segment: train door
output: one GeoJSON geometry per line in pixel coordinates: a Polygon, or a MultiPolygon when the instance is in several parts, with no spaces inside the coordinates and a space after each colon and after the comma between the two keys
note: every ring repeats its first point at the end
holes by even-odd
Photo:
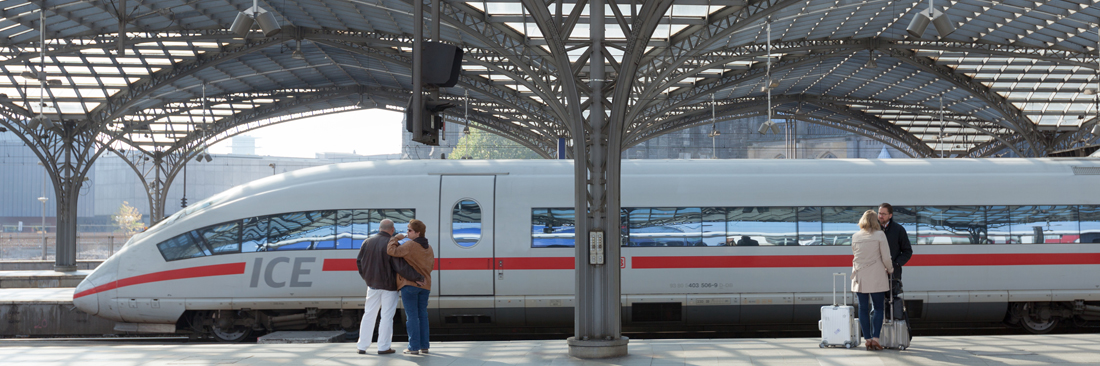
{"type": "Polygon", "coordinates": [[[439,254],[439,287],[440,295],[494,295],[493,281],[494,241],[495,176],[462,176],[444,175],[441,182],[440,197],[439,254]]]}

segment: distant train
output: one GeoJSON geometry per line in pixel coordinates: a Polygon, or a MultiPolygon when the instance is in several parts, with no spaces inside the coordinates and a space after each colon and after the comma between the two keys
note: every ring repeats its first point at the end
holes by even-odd
{"type": "MultiPolygon", "coordinates": [[[[895,220],[906,227],[916,252],[905,271],[907,308],[917,322],[1013,322],[1035,333],[1049,332],[1061,321],[1100,319],[1100,159],[888,159],[884,160],[714,160],[624,161],[622,165],[622,300],[624,329],[696,331],[815,324],[821,305],[831,303],[831,273],[851,271],[850,237],[862,212],[888,200],[896,206],[895,220]]],[[[574,298],[573,167],[570,161],[395,161],[342,164],[305,169],[263,179],[227,190],[177,213],[135,237],[85,279],[75,290],[74,303],[84,312],[119,321],[118,329],[151,332],[194,332],[233,342],[253,333],[284,329],[356,329],[363,310],[365,285],[356,272],[355,257],[361,241],[376,232],[380,219],[393,219],[401,233],[413,217],[425,221],[437,258],[429,308],[433,329],[490,331],[572,327],[574,298]]]]}

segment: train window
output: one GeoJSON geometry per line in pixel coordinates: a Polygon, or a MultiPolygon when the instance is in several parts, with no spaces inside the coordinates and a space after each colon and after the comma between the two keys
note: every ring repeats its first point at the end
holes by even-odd
{"type": "Polygon", "coordinates": [[[1080,236],[1079,243],[1100,243],[1100,206],[1084,206],[1079,206],[1080,236]]]}
{"type": "Polygon", "coordinates": [[[727,245],[726,208],[701,208],[702,241],[707,246],[722,246],[727,245]]]}
{"type": "Polygon", "coordinates": [[[989,243],[984,206],[926,206],[913,209],[917,214],[917,241],[913,244],[985,244],[989,243]]]}
{"type": "Polygon", "coordinates": [[[257,252],[266,250],[269,222],[268,217],[254,217],[244,219],[242,225],[242,233],[241,252],[257,252]]]}
{"type": "Polygon", "coordinates": [[[823,228],[822,215],[822,208],[818,207],[799,207],[797,212],[798,226],[798,241],[793,245],[821,245],[823,228]]]}
{"type": "Polygon", "coordinates": [[[455,204],[452,211],[452,238],[456,244],[462,247],[471,247],[475,245],[480,241],[481,235],[481,209],[477,202],[469,199],[465,199],[455,204]]]}
{"type": "Polygon", "coordinates": [[[200,229],[196,231],[199,240],[203,242],[206,246],[210,248],[213,254],[218,254],[239,253],[241,244],[240,235],[241,221],[233,221],[200,229]]]}
{"type": "Polygon", "coordinates": [[[1072,243],[1079,238],[1079,231],[1077,210],[1076,206],[1010,206],[1010,235],[1012,243],[1034,244],[1039,243],[1072,243]]]}
{"type": "Polygon", "coordinates": [[[326,243],[330,246],[334,245],[335,229],[335,211],[308,211],[274,215],[270,217],[267,250],[301,250],[312,249],[315,244],[326,243]]]}
{"type": "MultiPolygon", "coordinates": [[[[877,208],[871,207],[849,207],[822,207],[822,236],[820,240],[813,240],[809,242],[803,242],[802,245],[851,245],[851,239],[852,235],[860,230],[858,223],[866,211],[870,210],[874,211],[877,208]]],[[[803,234],[800,226],[800,235],[804,235],[803,234]]]]}
{"type": "Polygon", "coordinates": [[[396,233],[403,233],[407,232],[408,225],[411,220],[415,218],[415,209],[382,209],[380,210],[371,210],[370,215],[370,228],[369,235],[377,234],[381,220],[385,219],[389,219],[394,222],[395,230],[396,233]]]}
{"type": "Polygon", "coordinates": [[[1011,237],[1010,227],[1011,223],[1010,217],[1011,213],[1009,206],[985,206],[986,226],[986,233],[987,243],[1010,244],[1015,243],[1019,243],[1019,241],[1011,237]]]}
{"type": "Polygon", "coordinates": [[[183,259],[207,256],[211,254],[208,249],[195,242],[194,232],[189,232],[177,236],[173,238],[157,244],[159,250],[166,261],[171,261],[183,259]]]}
{"type": "MultiPolygon", "coordinates": [[[[894,211],[892,219],[895,224],[899,224],[906,230],[911,244],[919,244],[917,237],[918,232],[917,223],[917,213],[913,208],[893,206],[894,211]]],[[[876,207],[873,209],[878,213],[878,208],[876,207]]]]}
{"type": "Polygon", "coordinates": [[[628,208],[628,246],[653,247],[668,247],[705,246],[702,240],[701,215],[701,208],[628,208]]]}
{"type": "Polygon", "coordinates": [[[791,207],[732,207],[727,209],[727,243],[739,246],[788,245],[797,245],[796,237],[797,233],[796,214],[795,208],[791,207]]]}
{"type": "Polygon", "coordinates": [[[563,247],[574,247],[575,243],[575,217],[573,208],[534,208],[532,211],[532,248],[563,247]]]}
{"type": "Polygon", "coordinates": [[[336,226],[335,230],[336,234],[336,249],[357,249],[361,247],[362,242],[370,236],[370,223],[369,210],[337,210],[336,226]]]}

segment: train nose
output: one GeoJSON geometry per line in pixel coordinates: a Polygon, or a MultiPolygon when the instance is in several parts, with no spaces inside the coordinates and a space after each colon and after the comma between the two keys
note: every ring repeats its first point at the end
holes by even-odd
{"type": "Polygon", "coordinates": [[[91,315],[97,315],[99,312],[99,297],[97,293],[95,293],[97,285],[93,279],[94,275],[88,275],[76,288],[73,297],[73,302],[76,307],[82,311],[91,315]]]}
{"type": "Polygon", "coordinates": [[[121,320],[118,311],[111,302],[115,294],[115,288],[117,281],[118,256],[117,255],[105,261],[84,279],[76,288],[73,295],[73,303],[77,308],[86,313],[113,320],[121,320]]]}

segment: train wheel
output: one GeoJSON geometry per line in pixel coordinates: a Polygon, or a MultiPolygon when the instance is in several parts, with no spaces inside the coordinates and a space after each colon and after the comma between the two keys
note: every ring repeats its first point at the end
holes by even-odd
{"type": "Polygon", "coordinates": [[[1033,316],[1024,316],[1021,320],[1021,324],[1025,330],[1033,334],[1047,334],[1056,328],[1058,324],[1058,317],[1050,317],[1045,320],[1039,319],[1033,316]]]}
{"type": "Polygon", "coordinates": [[[223,328],[216,326],[211,327],[213,337],[220,342],[229,342],[231,343],[240,342],[248,338],[252,334],[252,329],[247,326],[233,326],[229,328],[223,328]]]}

